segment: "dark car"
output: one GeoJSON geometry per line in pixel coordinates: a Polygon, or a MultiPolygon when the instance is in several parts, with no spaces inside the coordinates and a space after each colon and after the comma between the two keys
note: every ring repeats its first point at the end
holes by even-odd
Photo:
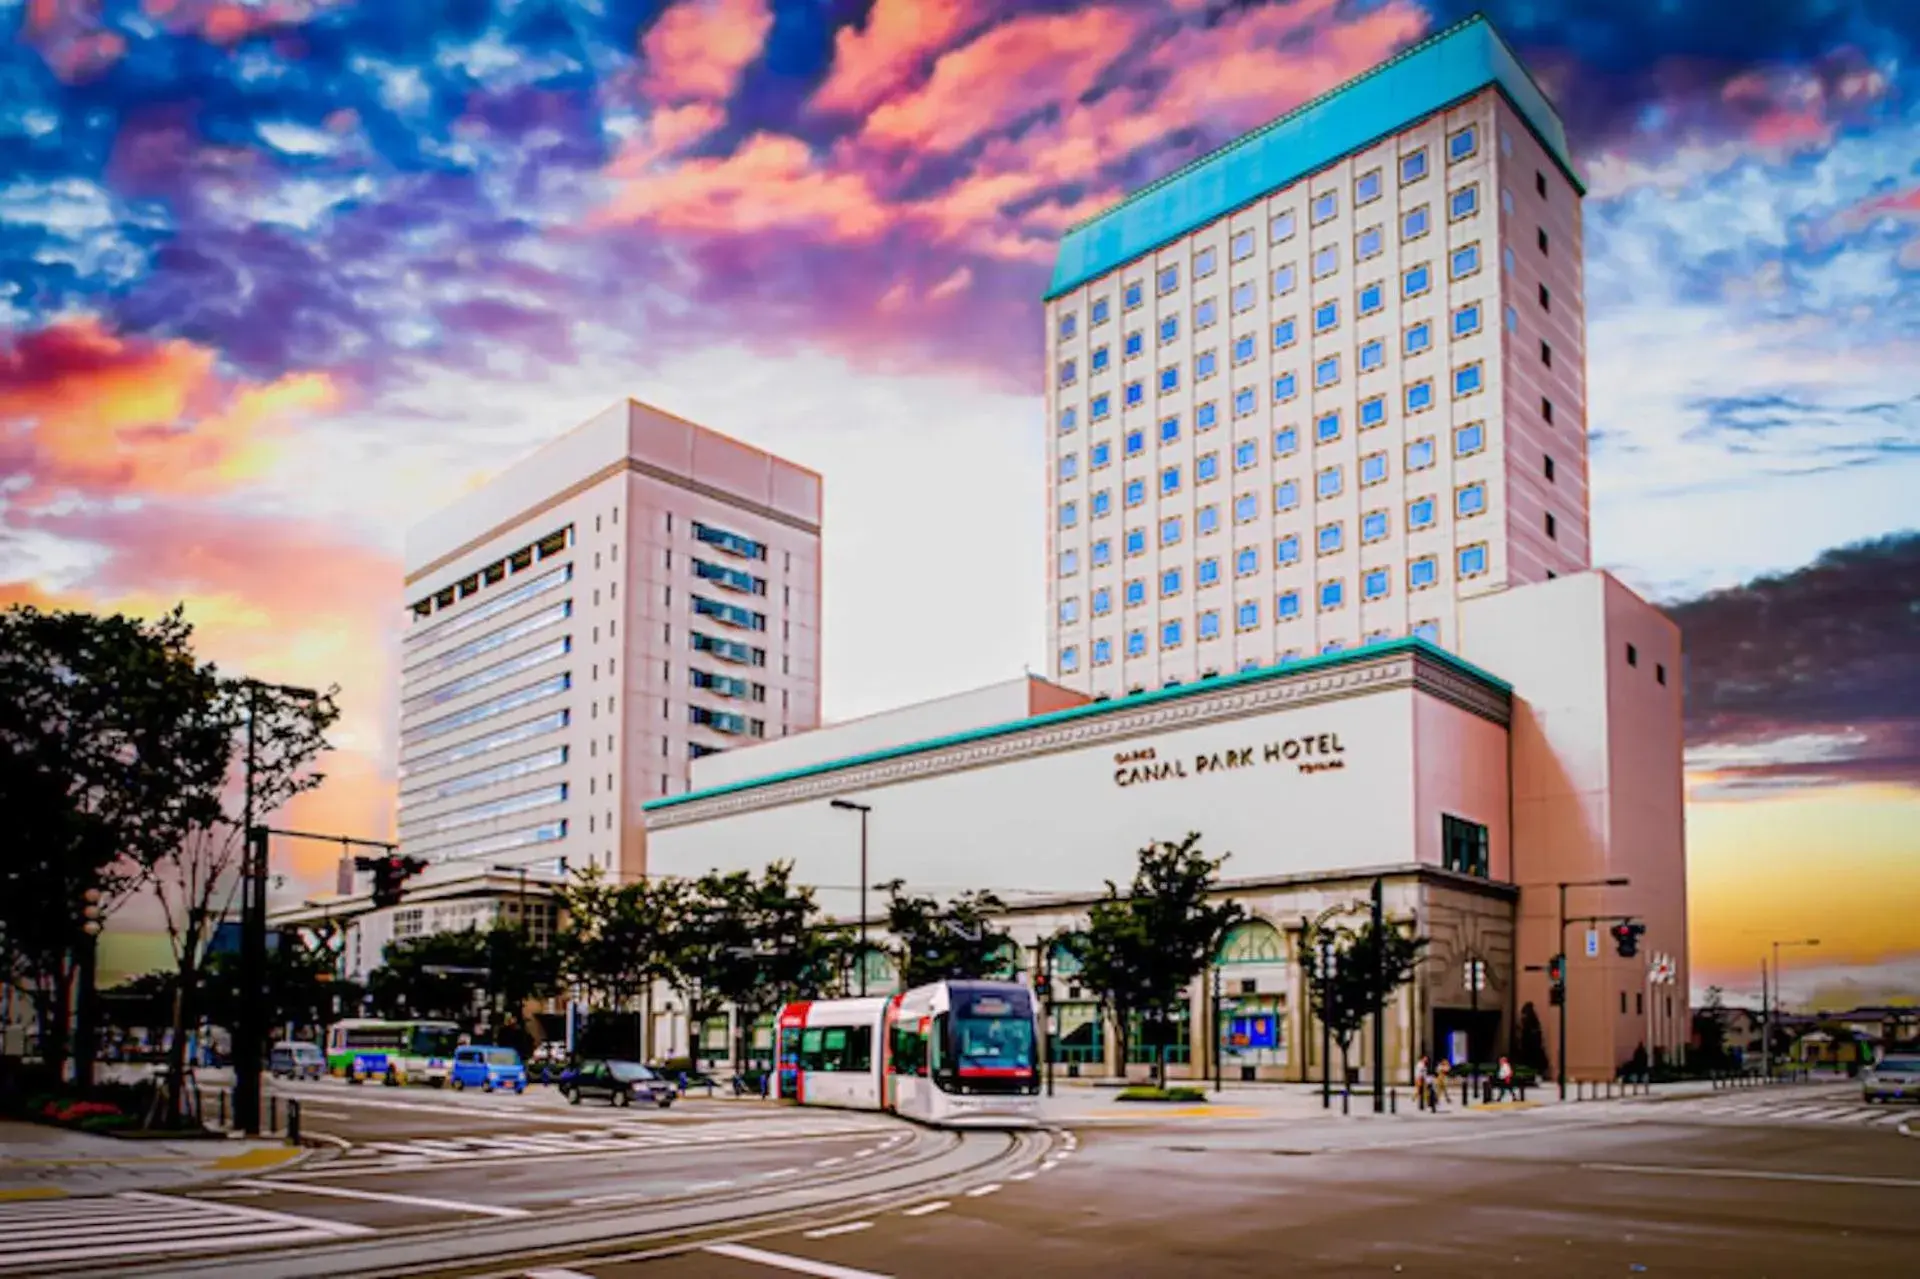
{"type": "Polygon", "coordinates": [[[604,1098],[615,1106],[627,1106],[636,1101],[654,1104],[663,1109],[671,1105],[677,1093],[675,1085],[648,1067],[637,1062],[601,1059],[588,1059],[582,1061],[562,1079],[562,1089],[569,1103],[578,1105],[584,1098],[604,1098]]]}

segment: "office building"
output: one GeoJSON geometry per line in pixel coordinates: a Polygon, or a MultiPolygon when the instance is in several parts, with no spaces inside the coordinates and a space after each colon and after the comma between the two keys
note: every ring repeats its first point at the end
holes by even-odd
{"type": "Polygon", "coordinates": [[[1465,600],[1589,568],[1581,184],[1557,114],[1493,27],[1477,17],[1450,29],[1137,193],[1065,235],[1046,300],[1051,662],[1062,684],[1113,695],[1411,634],[1455,649],[1465,600]]]}

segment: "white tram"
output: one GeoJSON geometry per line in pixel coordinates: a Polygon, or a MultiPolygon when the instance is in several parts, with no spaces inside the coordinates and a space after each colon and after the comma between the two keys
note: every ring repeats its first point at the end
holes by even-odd
{"type": "Polygon", "coordinates": [[[774,1094],[804,1104],[890,1111],[924,1123],[942,1126],[1025,1126],[1038,1123],[1037,1019],[1035,1002],[1027,986],[995,981],[943,981],[890,997],[799,1002],[786,1006],[779,1015],[774,1094]]]}

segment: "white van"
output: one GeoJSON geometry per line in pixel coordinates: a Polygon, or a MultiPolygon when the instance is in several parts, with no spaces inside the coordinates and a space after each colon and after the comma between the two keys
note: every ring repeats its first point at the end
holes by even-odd
{"type": "Polygon", "coordinates": [[[272,1048],[269,1061],[269,1073],[275,1077],[319,1079],[327,1074],[327,1060],[317,1044],[301,1041],[283,1041],[272,1048]]]}

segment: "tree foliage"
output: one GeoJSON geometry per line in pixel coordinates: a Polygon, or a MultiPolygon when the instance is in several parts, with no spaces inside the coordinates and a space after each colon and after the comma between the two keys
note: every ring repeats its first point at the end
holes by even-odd
{"type": "Polygon", "coordinates": [[[556,957],[562,982],[582,994],[589,1006],[620,1009],[672,974],[673,940],[686,915],[687,889],[681,881],[641,879],[621,886],[596,867],[580,873],[558,891],[567,924],[558,938],[556,957]]]}
{"type": "Polygon", "coordinates": [[[495,1029],[524,1030],[523,1006],[554,991],[557,978],[555,949],[535,942],[516,926],[496,925],[490,928],[435,933],[389,942],[380,965],[369,974],[367,992],[378,1015],[395,1018],[414,1017],[454,1021],[470,1032],[484,1023],[495,1029]]]}
{"type": "Polygon", "coordinates": [[[897,942],[892,953],[898,965],[902,987],[910,988],[946,979],[1010,978],[1009,950],[1014,944],[1008,933],[992,926],[991,919],[1005,909],[1003,901],[989,890],[962,893],[943,904],[933,897],[907,894],[902,880],[897,879],[876,886],[888,894],[887,927],[897,942]]]}
{"type": "Polygon", "coordinates": [[[1352,1041],[1370,1017],[1380,1014],[1397,989],[1409,981],[1427,945],[1427,939],[1411,936],[1389,922],[1376,929],[1371,920],[1358,927],[1317,925],[1307,930],[1302,956],[1312,1010],[1339,1047],[1345,1078],[1352,1041]],[[1328,958],[1322,960],[1321,942],[1327,944],[1328,958]]]}
{"type": "Polygon", "coordinates": [[[1732,1064],[1732,1054],[1729,1049],[1730,1017],[1724,1003],[1724,992],[1719,986],[1709,986],[1703,1005],[1692,1015],[1692,1033],[1697,1045],[1697,1061],[1709,1069],[1722,1069],[1732,1064]]]}
{"type": "Polygon", "coordinates": [[[1178,843],[1159,841],[1140,850],[1134,878],[1125,893],[1109,880],[1105,899],[1092,905],[1087,928],[1066,942],[1082,966],[1080,982],[1095,991],[1115,1026],[1123,1063],[1126,1059],[1128,1032],[1136,1015],[1156,1055],[1156,1074],[1164,1071],[1160,1052],[1192,980],[1207,967],[1226,929],[1245,916],[1238,903],[1213,901],[1218,874],[1227,857],[1208,858],[1201,849],[1197,831],[1178,843]]]}

